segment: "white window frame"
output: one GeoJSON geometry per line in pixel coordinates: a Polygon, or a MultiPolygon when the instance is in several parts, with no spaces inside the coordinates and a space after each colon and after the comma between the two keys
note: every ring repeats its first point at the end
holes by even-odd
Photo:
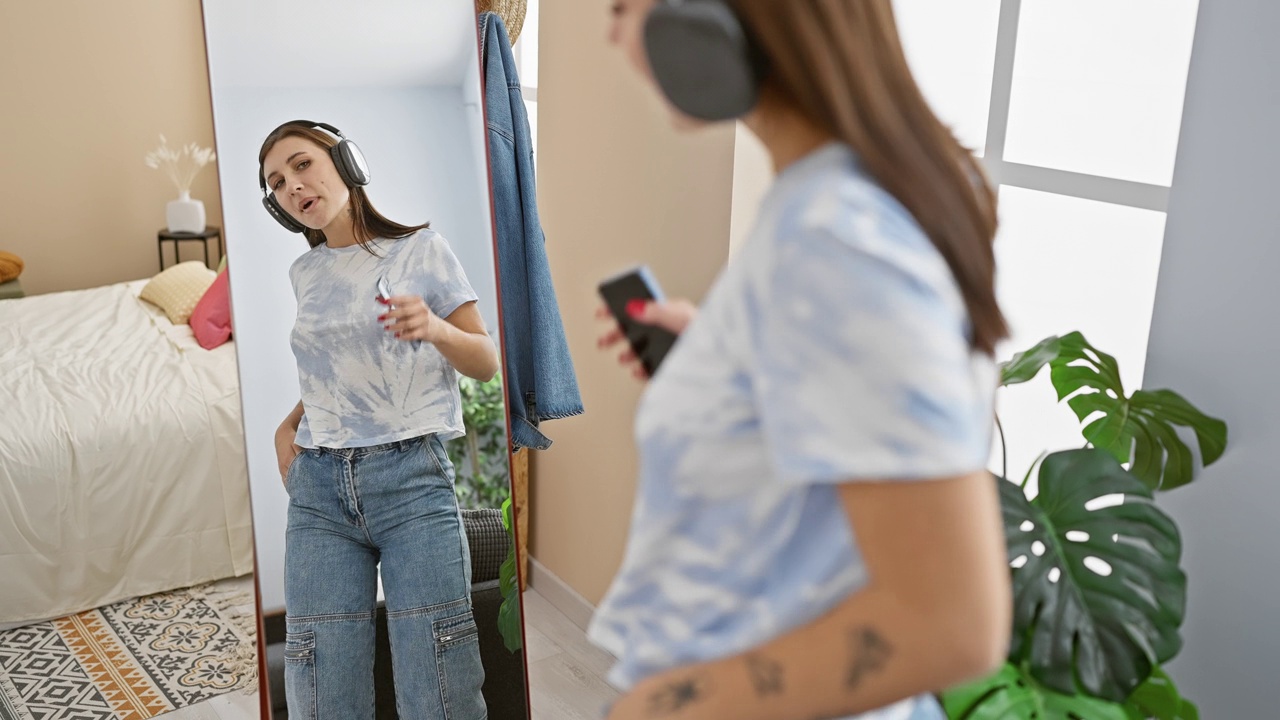
{"type": "Polygon", "coordinates": [[[1001,4],[985,148],[982,159],[995,186],[1005,185],[1066,196],[1167,213],[1170,186],[1156,185],[1005,161],[1004,156],[1008,130],[1022,0],[1002,0],[1001,4]]]}

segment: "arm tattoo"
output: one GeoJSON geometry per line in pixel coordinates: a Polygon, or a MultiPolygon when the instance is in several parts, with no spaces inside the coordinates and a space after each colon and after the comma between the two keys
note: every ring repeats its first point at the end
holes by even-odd
{"type": "Polygon", "coordinates": [[[851,664],[846,679],[846,685],[851,690],[856,689],[867,675],[873,672],[882,670],[888,661],[893,649],[891,645],[871,627],[854,628],[850,633],[851,655],[851,664]]]}
{"type": "Polygon", "coordinates": [[[783,693],[783,669],[781,664],[757,654],[748,654],[745,660],[751,677],[752,683],[758,695],[763,696],[783,693]]]}
{"type": "Polygon", "coordinates": [[[673,714],[705,698],[710,688],[710,683],[704,675],[693,675],[673,681],[649,697],[649,715],[659,717],[673,714]]]}

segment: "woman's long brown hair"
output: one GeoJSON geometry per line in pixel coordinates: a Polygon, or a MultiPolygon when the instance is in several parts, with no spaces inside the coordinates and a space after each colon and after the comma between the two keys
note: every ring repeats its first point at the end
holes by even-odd
{"type": "Polygon", "coordinates": [[[925,100],[910,71],[899,37],[890,0],[731,0],[768,57],[770,68],[768,82],[798,105],[802,113],[852,147],[870,174],[913,215],[950,267],[965,302],[972,326],[971,347],[993,356],[996,344],[1009,332],[996,298],[993,244],[997,225],[996,196],[979,162],[938,119],[925,100]]]}
{"type": "MultiPolygon", "coordinates": [[[[362,187],[351,187],[349,204],[356,241],[363,248],[372,254],[377,255],[370,243],[377,238],[395,239],[402,238],[429,227],[430,222],[414,226],[407,226],[391,221],[376,210],[362,187]]],[[[259,172],[261,177],[266,155],[279,140],[289,136],[297,136],[310,140],[327,150],[337,145],[339,141],[331,135],[313,127],[297,124],[286,124],[272,132],[264,141],[259,154],[259,172]]],[[[312,249],[326,241],[324,231],[307,228],[303,233],[312,249]]]]}

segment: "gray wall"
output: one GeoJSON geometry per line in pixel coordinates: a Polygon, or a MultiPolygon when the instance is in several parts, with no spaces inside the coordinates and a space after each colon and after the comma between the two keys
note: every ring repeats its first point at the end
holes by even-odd
{"type": "Polygon", "coordinates": [[[1159,498],[1182,526],[1189,591],[1184,651],[1168,668],[1184,693],[1200,705],[1202,718],[1280,718],[1275,680],[1280,671],[1280,482],[1277,478],[1280,418],[1280,323],[1280,194],[1276,178],[1280,168],[1280,42],[1280,4],[1274,0],[1216,0],[1201,2],[1149,347],[1145,387],[1170,387],[1229,424],[1229,453],[1192,485],[1159,498]]]}

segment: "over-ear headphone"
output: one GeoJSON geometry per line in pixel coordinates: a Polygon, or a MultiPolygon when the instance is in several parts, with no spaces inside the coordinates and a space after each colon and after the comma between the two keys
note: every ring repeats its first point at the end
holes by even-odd
{"type": "Polygon", "coordinates": [[[706,121],[718,121],[738,118],[750,111],[758,100],[760,86],[768,70],[766,57],[727,0],[660,0],[645,19],[644,40],[651,69],[659,86],[672,104],[686,114],[706,121]]]}
{"type": "MultiPolygon", "coordinates": [[[[367,163],[362,153],[353,141],[349,140],[334,126],[324,123],[305,120],[294,120],[282,124],[273,130],[271,135],[290,125],[324,129],[338,138],[339,142],[329,149],[330,155],[343,182],[349,187],[360,187],[368,184],[371,178],[367,163]]],[[[266,180],[260,171],[259,176],[260,186],[264,193],[262,202],[268,213],[290,232],[303,233],[307,228],[290,215],[278,202],[273,193],[266,185],[266,180]]]]}

